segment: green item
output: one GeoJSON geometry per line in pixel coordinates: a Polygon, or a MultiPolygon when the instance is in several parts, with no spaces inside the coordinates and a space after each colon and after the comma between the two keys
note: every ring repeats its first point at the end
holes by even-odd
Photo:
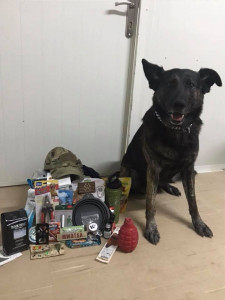
{"type": "Polygon", "coordinates": [[[81,225],[77,226],[73,226],[60,228],[60,234],[71,233],[78,232],[82,232],[86,231],[84,229],[84,225],[81,225]]]}
{"type": "Polygon", "coordinates": [[[120,207],[120,202],[122,194],[122,185],[117,175],[113,175],[108,178],[108,182],[107,182],[105,191],[106,203],[112,213],[114,213],[115,217],[115,223],[118,223],[119,219],[120,207]]]}
{"type": "Polygon", "coordinates": [[[67,176],[74,175],[78,177],[78,179],[83,179],[84,177],[82,165],[81,161],[69,150],[66,149],[62,147],[55,147],[47,154],[44,165],[44,170],[46,171],[50,171],[52,176],[54,179],[58,179],[67,176]]]}

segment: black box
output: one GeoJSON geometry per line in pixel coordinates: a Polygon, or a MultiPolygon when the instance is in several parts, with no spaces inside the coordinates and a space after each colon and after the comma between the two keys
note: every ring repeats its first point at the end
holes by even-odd
{"type": "Polygon", "coordinates": [[[29,245],[28,232],[28,221],[26,211],[23,209],[19,209],[19,210],[11,212],[2,213],[1,215],[1,219],[2,239],[3,249],[6,255],[10,255],[24,250],[27,250],[29,245]]]}

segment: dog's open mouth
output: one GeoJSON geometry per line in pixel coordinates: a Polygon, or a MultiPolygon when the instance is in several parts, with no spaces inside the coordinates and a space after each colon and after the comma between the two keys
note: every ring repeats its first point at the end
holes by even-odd
{"type": "Polygon", "coordinates": [[[171,113],[170,117],[171,115],[171,121],[176,124],[182,123],[183,119],[184,119],[184,115],[180,113],[171,113]]]}

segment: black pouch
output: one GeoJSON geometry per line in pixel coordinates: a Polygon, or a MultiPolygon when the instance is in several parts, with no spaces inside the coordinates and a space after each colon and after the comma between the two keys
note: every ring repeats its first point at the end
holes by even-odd
{"type": "Polygon", "coordinates": [[[7,256],[24,250],[27,250],[29,245],[28,232],[28,221],[26,211],[23,209],[19,209],[19,210],[11,212],[2,213],[1,216],[2,240],[3,248],[3,250],[7,256]]]}

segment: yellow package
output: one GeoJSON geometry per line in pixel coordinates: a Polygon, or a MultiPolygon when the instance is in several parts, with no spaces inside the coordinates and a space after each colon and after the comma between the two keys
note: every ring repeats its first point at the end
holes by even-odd
{"type": "Polygon", "coordinates": [[[121,177],[119,178],[122,184],[122,196],[120,202],[120,213],[125,213],[127,205],[129,195],[131,186],[131,177],[121,177]]]}

